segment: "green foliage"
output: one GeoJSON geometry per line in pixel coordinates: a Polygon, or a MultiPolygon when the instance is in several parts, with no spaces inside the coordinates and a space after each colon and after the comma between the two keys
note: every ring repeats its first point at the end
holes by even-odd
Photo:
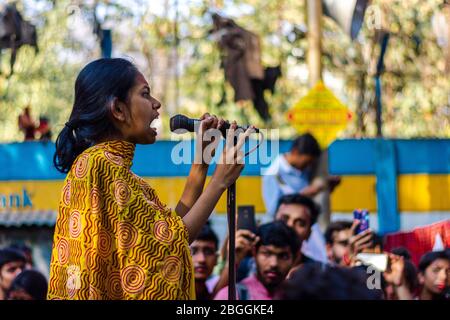
{"type": "MultiPolygon", "coordinates": [[[[64,56],[64,52],[69,53],[76,44],[72,43],[65,32],[66,26],[66,17],[64,1],[58,1],[55,7],[41,14],[38,23],[44,27],[38,28],[39,53],[35,54],[32,48],[25,46],[19,50],[15,67],[15,73],[9,78],[5,77],[11,72],[9,66],[10,56],[9,49],[3,52],[1,65],[3,73],[0,77],[0,141],[13,141],[22,140],[22,134],[18,131],[17,120],[18,116],[26,106],[30,106],[32,110],[32,115],[36,120],[42,115],[48,116],[51,124],[63,124],[70,114],[73,95],[73,86],[77,72],[82,64],[70,63],[64,56]]],[[[54,132],[61,128],[53,125],[54,132]]]]}

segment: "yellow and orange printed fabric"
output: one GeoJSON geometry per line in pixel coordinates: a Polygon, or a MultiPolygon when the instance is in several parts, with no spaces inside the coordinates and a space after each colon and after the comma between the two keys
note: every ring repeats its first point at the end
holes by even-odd
{"type": "Polygon", "coordinates": [[[135,299],[157,299],[178,300],[195,299],[192,261],[189,248],[187,230],[181,218],[159,201],[154,189],[130,170],[136,145],[123,141],[109,141],[91,147],[78,156],[66,178],[63,188],[55,230],[51,260],[48,299],[92,299],[96,300],[135,299]]]}

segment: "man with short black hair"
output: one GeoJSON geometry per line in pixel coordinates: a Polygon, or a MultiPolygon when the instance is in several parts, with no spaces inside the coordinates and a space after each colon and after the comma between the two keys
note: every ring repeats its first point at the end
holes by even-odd
{"type": "MultiPolygon", "coordinates": [[[[258,241],[253,249],[256,265],[256,273],[246,278],[237,284],[237,298],[240,300],[271,300],[280,294],[280,287],[293,266],[300,248],[300,242],[294,230],[281,221],[277,221],[260,226],[256,234],[258,241]]],[[[215,300],[224,300],[228,299],[228,287],[225,287],[216,294],[215,300]]]]}
{"type": "Polygon", "coordinates": [[[22,272],[25,267],[26,259],[24,255],[19,251],[12,248],[5,248],[0,250],[0,300],[5,300],[7,296],[7,293],[13,281],[18,274],[22,272]]]}
{"type": "MultiPolygon", "coordinates": [[[[316,223],[320,211],[317,205],[309,197],[298,194],[292,194],[288,195],[285,195],[280,198],[278,203],[278,207],[275,216],[275,220],[283,222],[295,231],[301,246],[303,242],[308,240],[312,232],[312,226],[316,223]]],[[[303,264],[303,263],[315,260],[300,252],[297,258],[295,265],[303,264]]]]}
{"type": "Polygon", "coordinates": [[[213,270],[217,263],[218,256],[217,252],[218,248],[218,240],[217,236],[210,226],[208,224],[204,225],[196,239],[190,246],[194,268],[194,272],[196,292],[196,300],[210,300],[214,297],[210,296],[218,280],[218,276],[211,277],[213,270]]]}
{"type": "Polygon", "coordinates": [[[290,151],[277,157],[268,170],[267,174],[263,179],[263,193],[266,209],[269,214],[275,214],[278,201],[283,195],[288,194],[300,193],[306,196],[312,197],[322,190],[324,186],[314,186],[310,185],[313,167],[316,163],[321,153],[320,147],[316,139],[311,134],[307,133],[300,136],[294,141],[290,151]]]}
{"type": "MultiPolygon", "coordinates": [[[[300,194],[311,198],[328,188],[332,190],[333,186],[331,181],[333,177],[327,183],[317,180],[313,181],[314,172],[321,154],[321,149],[316,139],[311,134],[307,133],[295,139],[290,151],[279,155],[273,162],[263,178],[263,182],[262,189],[265,206],[268,214],[274,216],[277,210],[277,205],[279,200],[283,195],[292,194],[300,194]]],[[[324,262],[327,260],[326,254],[325,243],[322,233],[318,224],[313,224],[311,237],[303,244],[302,251],[317,260],[324,262]]]]}
{"type": "Polygon", "coordinates": [[[450,281],[450,249],[443,251],[428,252],[421,257],[419,264],[419,283],[423,286],[419,296],[420,300],[430,300],[449,299],[450,297],[446,297],[445,293],[449,291],[450,281]]]}
{"type": "Polygon", "coordinates": [[[350,248],[349,241],[352,235],[351,233],[352,221],[347,221],[341,220],[332,222],[327,228],[325,233],[325,237],[327,252],[328,260],[332,263],[338,265],[345,265],[343,259],[345,256],[350,254],[350,248]]]}

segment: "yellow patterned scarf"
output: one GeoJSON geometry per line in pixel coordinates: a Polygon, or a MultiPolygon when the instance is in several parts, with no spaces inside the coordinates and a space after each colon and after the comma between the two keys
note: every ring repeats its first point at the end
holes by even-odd
{"type": "Polygon", "coordinates": [[[48,299],[195,299],[195,291],[192,262],[189,249],[187,230],[181,218],[160,202],[154,190],[141,178],[132,173],[130,169],[135,148],[134,144],[123,141],[109,141],[90,148],[78,156],[66,178],[59,207],[59,212],[56,223],[51,260],[48,299]]]}

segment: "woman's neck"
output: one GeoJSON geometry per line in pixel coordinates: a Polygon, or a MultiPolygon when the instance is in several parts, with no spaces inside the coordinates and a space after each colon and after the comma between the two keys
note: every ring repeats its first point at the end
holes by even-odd
{"type": "Polygon", "coordinates": [[[434,296],[434,294],[430,291],[424,287],[421,292],[420,295],[420,300],[433,300],[434,296]]]}
{"type": "Polygon", "coordinates": [[[100,139],[94,141],[94,145],[110,141],[121,140],[127,141],[124,139],[123,134],[122,136],[119,132],[118,134],[114,134],[107,137],[98,138],[100,139]]]}

